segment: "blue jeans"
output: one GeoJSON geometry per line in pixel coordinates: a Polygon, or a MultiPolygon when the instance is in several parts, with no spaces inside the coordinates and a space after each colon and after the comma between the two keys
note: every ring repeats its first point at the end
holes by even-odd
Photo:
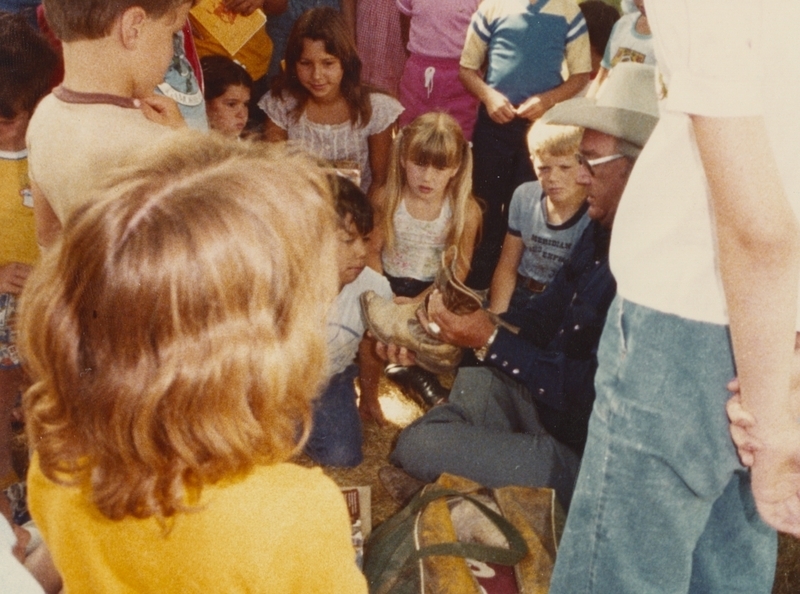
{"type": "Polygon", "coordinates": [[[304,449],[305,453],[317,463],[329,466],[354,467],[362,462],[362,427],[357,405],[357,397],[353,383],[358,374],[358,366],[350,365],[343,371],[333,376],[319,399],[315,402],[312,431],[304,449]]]}
{"type": "Polygon", "coordinates": [[[420,480],[433,483],[443,471],[465,477],[489,487],[516,485],[554,488],[562,504],[568,505],[579,467],[579,458],[576,453],[550,435],[541,425],[530,394],[524,386],[495,370],[485,367],[460,368],[453,386],[448,403],[434,407],[402,432],[390,460],[420,480]]]}
{"type": "Polygon", "coordinates": [[[627,302],[617,297],[609,311],[600,346],[595,400],[585,452],[550,590],[551,594],[622,593],[770,593],[773,581],[777,543],[776,534],[759,519],[752,497],[748,473],[741,467],[729,435],[724,405],[729,396],[725,385],[735,374],[727,327],[687,320],[627,302]]]}
{"type": "Polygon", "coordinates": [[[542,292],[536,293],[528,289],[518,281],[511,296],[508,309],[509,314],[520,313],[525,312],[532,303],[542,295],[542,292]]]}

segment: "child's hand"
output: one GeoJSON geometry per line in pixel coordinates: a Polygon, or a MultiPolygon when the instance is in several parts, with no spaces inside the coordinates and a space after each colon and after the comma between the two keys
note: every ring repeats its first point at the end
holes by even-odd
{"type": "MultiPolygon", "coordinates": [[[[392,343],[386,344],[376,340],[375,351],[379,358],[384,361],[404,366],[410,366],[415,365],[415,353],[404,347],[400,347],[392,343]]],[[[369,331],[367,335],[374,339],[369,331]]]]}
{"type": "Polygon", "coordinates": [[[245,16],[252,14],[255,10],[263,7],[264,0],[226,0],[224,3],[225,8],[230,11],[245,16]]]}
{"type": "Polygon", "coordinates": [[[21,291],[27,278],[32,270],[31,266],[17,262],[13,262],[0,267],[0,293],[9,293],[17,296],[21,291]]]}
{"type": "Polygon", "coordinates": [[[545,101],[541,95],[534,95],[521,104],[516,110],[516,115],[519,117],[534,121],[542,116],[546,112],[548,108],[545,101]]]}
{"type": "Polygon", "coordinates": [[[742,464],[748,467],[752,466],[754,462],[754,454],[764,445],[749,432],[756,425],[755,417],[744,408],[739,388],[738,379],[733,379],[726,388],[734,394],[726,404],[726,409],[730,422],[729,429],[738,454],[742,464]]]}
{"type": "Polygon", "coordinates": [[[486,95],[483,102],[491,119],[497,123],[504,124],[512,121],[517,115],[514,107],[508,99],[502,93],[491,88],[487,88],[486,95]]]}
{"type": "Polygon", "coordinates": [[[27,529],[12,523],[12,528],[17,540],[16,543],[12,549],[12,554],[16,557],[19,562],[24,564],[26,557],[26,550],[31,538],[31,534],[27,529]]]}
{"type": "Polygon", "coordinates": [[[153,95],[135,100],[143,113],[147,119],[156,123],[176,129],[185,128],[186,124],[176,102],[167,96],[153,95]]]}

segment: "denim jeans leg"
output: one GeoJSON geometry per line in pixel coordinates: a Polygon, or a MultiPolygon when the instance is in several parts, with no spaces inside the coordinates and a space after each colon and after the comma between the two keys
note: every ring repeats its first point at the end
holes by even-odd
{"type": "Polygon", "coordinates": [[[320,464],[331,466],[350,467],[356,466],[362,462],[362,428],[356,400],[357,396],[354,387],[354,381],[358,374],[358,366],[352,365],[333,377],[319,399],[315,402],[312,431],[304,450],[307,455],[320,464]]]}
{"type": "Polygon", "coordinates": [[[432,482],[443,472],[464,476],[489,487],[511,485],[554,487],[563,505],[568,506],[580,462],[577,454],[551,436],[541,425],[530,395],[523,386],[498,372],[485,367],[461,368],[452,389],[449,403],[435,407],[403,431],[391,456],[391,461],[422,481],[432,482]]]}
{"type": "Polygon", "coordinates": [[[609,311],[598,354],[597,394],[581,469],[551,585],[551,594],[626,593],[749,592],[754,594],[771,592],[776,534],[754,515],[749,489],[731,441],[724,406],[729,396],[725,387],[734,372],[727,327],[686,320],[617,299],[609,311]],[[753,568],[753,552],[770,569],[753,568]]]}

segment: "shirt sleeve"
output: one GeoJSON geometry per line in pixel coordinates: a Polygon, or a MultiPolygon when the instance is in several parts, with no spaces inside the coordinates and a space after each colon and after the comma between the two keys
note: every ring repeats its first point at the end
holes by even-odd
{"type": "Polygon", "coordinates": [[[274,123],[284,130],[288,130],[290,123],[290,118],[289,113],[292,107],[293,103],[281,97],[277,97],[270,91],[261,98],[258,103],[259,108],[266,113],[267,117],[274,123]]]}
{"type": "Polygon", "coordinates": [[[373,92],[369,95],[372,107],[372,115],[366,129],[368,135],[374,135],[384,131],[388,127],[393,124],[404,110],[401,104],[394,98],[386,94],[378,92],[373,92]]]}
{"type": "Polygon", "coordinates": [[[508,232],[513,235],[520,237],[524,225],[525,217],[531,217],[531,204],[537,204],[541,198],[541,188],[538,182],[528,182],[517,187],[512,197],[509,207],[509,215],[508,232]]]}
{"type": "Polygon", "coordinates": [[[483,64],[487,54],[488,48],[488,44],[491,38],[491,23],[493,19],[495,1],[491,0],[484,0],[478,7],[477,11],[473,14],[468,28],[465,42],[460,61],[460,66],[474,70],[479,70],[483,64]]]}
{"type": "Polygon", "coordinates": [[[762,112],[760,94],[760,71],[758,66],[759,32],[761,18],[760,3],[749,0],[701,0],[680,2],[681,6],[673,6],[673,0],[657,0],[654,4],[655,12],[651,14],[651,8],[648,3],[648,15],[654,34],[654,42],[658,62],[670,66],[667,72],[667,109],[680,112],[715,117],[739,117],[757,115],[762,112]],[[725,26],[719,26],[719,16],[725,14],[725,26]]]}
{"type": "Polygon", "coordinates": [[[591,57],[588,30],[586,22],[579,8],[576,14],[570,22],[569,28],[565,42],[565,58],[570,76],[571,75],[591,72],[591,57]]]}
{"type": "Polygon", "coordinates": [[[627,20],[623,17],[614,24],[607,44],[604,53],[601,63],[602,67],[608,70],[612,68],[613,51],[615,44],[615,36],[617,35],[622,22],[627,20]]]}
{"type": "Polygon", "coordinates": [[[413,6],[413,0],[396,0],[396,4],[399,11],[403,14],[407,16],[412,16],[413,6]]]}

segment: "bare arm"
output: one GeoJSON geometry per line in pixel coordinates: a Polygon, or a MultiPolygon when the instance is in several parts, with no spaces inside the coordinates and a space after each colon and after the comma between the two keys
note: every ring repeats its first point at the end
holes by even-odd
{"type": "Polygon", "coordinates": [[[40,189],[35,183],[31,182],[31,188],[34,204],[34,216],[36,231],[37,242],[41,247],[46,248],[50,246],[56,239],[62,228],[61,223],[49,203],[40,189]]]}
{"type": "Polygon", "coordinates": [[[385,187],[377,188],[373,198],[373,216],[374,224],[367,243],[367,250],[366,265],[383,275],[381,254],[385,241],[383,222],[384,217],[385,187]]]}
{"type": "Polygon", "coordinates": [[[502,248],[501,254],[490,285],[490,302],[489,309],[498,314],[506,312],[516,285],[517,277],[517,272],[525,246],[521,238],[507,233],[502,248]]]}
{"type": "Polygon", "coordinates": [[[517,114],[514,107],[508,99],[501,93],[490,87],[485,82],[481,73],[477,70],[466,68],[462,66],[459,71],[459,79],[467,90],[469,92],[483,103],[487,110],[489,117],[494,121],[501,124],[511,122],[517,114]]]}
{"type": "Polygon", "coordinates": [[[548,109],[561,102],[573,97],[585,87],[589,80],[590,74],[588,73],[572,74],[560,85],[543,93],[530,97],[519,106],[516,110],[516,115],[529,120],[534,121],[543,115],[548,109]]]}
{"type": "Polygon", "coordinates": [[[288,132],[267,118],[264,134],[264,140],[268,142],[279,142],[288,140],[288,132]]]}
{"type": "Polygon", "coordinates": [[[394,127],[394,124],[389,126],[381,132],[368,137],[369,161],[372,178],[367,194],[374,208],[376,203],[375,195],[378,188],[382,187],[386,181],[394,127]]]}
{"type": "Polygon", "coordinates": [[[692,121],[699,151],[707,176],[715,219],[720,269],[730,321],[730,330],[743,404],[754,414],[757,424],[755,431],[765,448],[756,454],[752,476],[753,493],[762,517],[778,529],[800,534],[800,466],[796,460],[800,455],[800,427],[795,420],[798,412],[790,397],[791,364],[795,340],[798,280],[800,276],[800,232],[792,209],[786,198],[774,160],[762,118],[713,118],[693,116],[692,121]]]}
{"type": "Polygon", "coordinates": [[[356,35],[356,8],[357,0],[341,0],[341,10],[342,14],[355,43],[356,35]]]}
{"type": "Polygon", "coordinates": [[[464,231],[460,239],[458,246],[458,254],[459,260],[457,265],[456,274],[457,278],[462,281],[466,279],[469,272],[475,245],[477,241],[478,231],[482,221],[482,214],[480,208],[475,200],[468,202],[467,213],[464,231]]]}
{"type": "Polygon", "coordinates": [[[587,92],[586,96],[590,98],[595,97],[600,87],[606,78],[607,78],[609,70],[601,66],[595,78],[592,82],[587,92]]]}
{"type": "Polygon", "coordinates": [[[360,395],[359,410],[363,419],[372,419],[380,425],[385,425],[385,419],[378,398],[378,387],[384,364],[375,352],[375,340],[369,336],[365,336],[359,345],[358,355],[359,371],[360,395]]]}

